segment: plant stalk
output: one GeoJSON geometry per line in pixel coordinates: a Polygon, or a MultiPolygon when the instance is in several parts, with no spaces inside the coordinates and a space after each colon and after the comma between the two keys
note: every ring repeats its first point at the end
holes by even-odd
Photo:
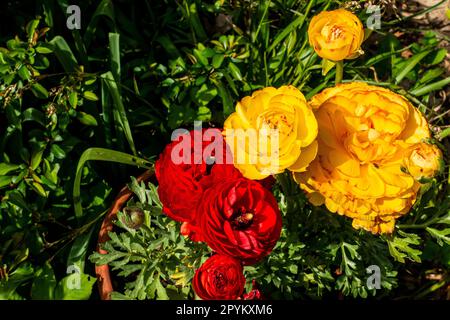
{"type": "Polygon", "coordinates": [[[344,66],[343,65],[343,60],[336,62],[336,68],[335,81],[335,85],[336,85],[342,82],[343,76],[343,70],[344,66]]]}

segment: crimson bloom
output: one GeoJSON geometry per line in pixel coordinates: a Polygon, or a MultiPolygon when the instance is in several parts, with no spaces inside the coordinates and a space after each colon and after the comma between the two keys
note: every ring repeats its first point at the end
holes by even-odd
{"type": "Polygon", "coordinates": [[[223,175],[232,176],[239,174],[232,164],[225,164],[228,149],[226,144],[219,129],[205,129],[199,130],[186,131],[177,137],[172,143],[168,144],[155,163],[155,173],[159,184],[158,191],[159,198],[163,205],[163,212],[171,218],[177,221],[186,223],[182,228],[182,234],[189,235],[194,241],[200,241],[202,238],[196,223],[196,218],[197,208],[202,197],[204,189],[215,183],[215,179],[211,177],[207,179],[216,165],[222,167],[223,175]]]}
{"type": "Polygon", "coordinates": [[[245,278],[243,274],[243,268],[240,261],[229,256],[219,254],[215,254],[203,263],[203,265],[197,270],[193,279],[193,289],[200,298],[204,300],[234,300],[241,296],[244,290],[245,282],[245,278]]]}
{"type": "Polygon", "coordinates": [[[198,217],[204,240],[213,250],[221,254],[225,254],[240,260],[247,265],[253,264],[259,261],[271,252],[279,238],[282,225],[282,221],[277,202],[272,193],[257,182],[244,178],[225,181],[205,191],[198,212],[198,217]]]}

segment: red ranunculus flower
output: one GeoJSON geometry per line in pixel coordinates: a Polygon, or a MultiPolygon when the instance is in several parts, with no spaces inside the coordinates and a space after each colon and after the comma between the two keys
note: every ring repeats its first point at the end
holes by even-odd
{"type": "Polygon", "coordinates": [[[204,240],[214,251],[233,257],[242,261],[247,265],[256,263],[270,253],[279,238],[282,225],[281,215],[276,200],[270,191],[263,187],[260,183],[244,178],[240,178],[222,182],[205,191],[204,195],[199,208],[198,216],[204,240]]]}
{"type": "Polygon", "coordinates": [[[195,241],[202,241],[202,235],[198,233],[200,230],[197,225],[197,208],[202,197],[204,189],[209,187],[226,178],[233,178],[241,176],[238,170],[234,168],[230,151],[223,138],[220,129],[205,129],[186,132],[178,136],[176,140],[167,145],[155,164],[155,173],[159,184],[158,191],[159,198],[163,205],[163,212],[174,220],[185,223],[182,227],[181,233],[188,236],[195,241]],[[226,165],[227,152],[230,163],[226,165]],[[217,165],[221,170],[215,169],[217,165]],[[214,172],[213,177],[210,172],[214,172]]]}
{"type": "Polygon", "coordinates": [[[228,256],[219,254],[215,254],[203,263],[203,265],[197,270],[193,279],[193,287],[195,292],[201,299],[208,300],[234,300],[241,296],[243,292],[245,284],[245,278],[243,274],[243,268],[240,261],[228,256]]]}
{"type": "Polygon", "coordinates": [[[253,280],[252,283],[252,290],[249,292],[244,294],[243,296],[243,300],[263,300],[262,295],[259,289],[258,288],[255,280],[253,280]]]}

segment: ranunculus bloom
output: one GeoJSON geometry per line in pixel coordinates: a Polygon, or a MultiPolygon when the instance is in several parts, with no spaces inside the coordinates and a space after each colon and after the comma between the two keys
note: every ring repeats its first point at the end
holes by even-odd
{"type": "Polygon", "coordinates": [[[282,224],[281,216],[277,202],[272,193],[265,188],[258,182],[242,178],[235,180],[228,180],[205,191],[198,213],[205,242],[216,252],[231,256],[242,261],[246,264],[254,264],[270,253],[279,238],[282,224]]]}
{"type": "Polygon", "coordinates": [[[229,256],[217,254],[215,254],[203,263],[203,265],[197,270],[193,279],[193,288],[196,294],[203,300],[234,300],[241,296],[243,292],[245,284],[245,278],[243,274],[243,268],[240,261],[229,256]]]}
{"type": "Polygon", "coordinates": [[[212,163],[207,165],[205,158],[209,159],[216,156],[215,151],[212,147],[210,154],[207,148],[212,142],[202,138],[205,131],[193,130],[188,133],[180,135],[178,139],[167,145],[159,157],[155,164],[155,172],[158,182],[158,194],[163,206],[163,212],[171,218],[177,221],[184,223],[181,231],[183,235],[188,235],[192,240],[201,241],[202,235],[194,233],[200,230],[197,226],[197,208],[202,198],[204,189],[208,188],[210,184],[215,184],[216,180],[220,181],[226,178],[239,178],[241,175],[232,164],[225,164],[227,148],[224,140],[219,129],[208,129],[211,130],[217,130],[215,136],[220,140],[216,143],[222,147],[221,164],[212,163]],[[200,148],[194,148],[194,136],[202,142],[200,148]],[[211,172],[217,172],[218,173],[211,178],[211,172]],[[179,161],[184,158],[183,163],[179,161]]]}
{"type": "Polygon", "coordinates": [[[364,39],[364,32],[362,22],[352,13],[343,9],[339,9],[332,11],[323,11],[312,18],[308,30],[309,42],[319,56],[332,61],[340,61],[345,59],[349,59],[357,57],[361,51],[360,47],[364,39]]]}
{"type": "Polygon", "coordinates": [[[420,185],[405,167],[404,161],[409,157],[411,163],[428,171],[428,167],[435,167],[435,156],[425,156],[425,161],[413,154],[410,158],[411,148],[430,137],[428,126],[425,117],[403,97],[383,88],[355,82],[327,89],[313,97],[310,103],[315,112],[319,125],[318,141],[319,145],[318,156],[304,173],[294,174],[294,178],[307,193],[310,202],[316,205],[325,204],[330,211],[353,218],[353,227],[363,228],[374,233],[389,233],[393,231],[395,219],[408,212],[416,200],[420,185]]]}
{"type": "Polygon", "coordinates": [[[428,179],[434,176],[442,169],[443,165],[443,158],[441,150],[435,145],[430,144],[426,143],[419,143],[411,146],[411,151],[409,155],[405,160],[405,164],[408,171],[416,180],[428,179]]]}
{"type": "Polygon", "coordinates": [[[254,279],[252,282],[252,290],[249,292],[244,294],[243,296],[243,300],[262,300],[263,298],[261,293],[257,286],[256,282],[254,279]]]}
{"type": "Polygon", "coordinates": [[[317,151],[317,143],[315,139],[317,135],[317,122],[302,93],[293,86],[283,86],[279,88],[268,87],[257,91],[238,102],[236,107],[236,111],[227,118],[224,125],[224,131],[227,142],[230,146],[233,156],[234,163],[244,176],[253,180],[263,179],[272,174],[282,173],[287,167],[293,171],[303,171],[314,158],[317,151]]]}

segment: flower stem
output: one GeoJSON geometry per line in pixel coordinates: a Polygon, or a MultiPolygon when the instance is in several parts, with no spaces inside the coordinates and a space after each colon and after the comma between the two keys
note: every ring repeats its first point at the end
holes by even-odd
{"type": "Polygon", "coordinates": [[[336,85],[342,82],[343,76],[343,60],[336,62],[336,68],[335,81],[335,85],[336,85]]]}

